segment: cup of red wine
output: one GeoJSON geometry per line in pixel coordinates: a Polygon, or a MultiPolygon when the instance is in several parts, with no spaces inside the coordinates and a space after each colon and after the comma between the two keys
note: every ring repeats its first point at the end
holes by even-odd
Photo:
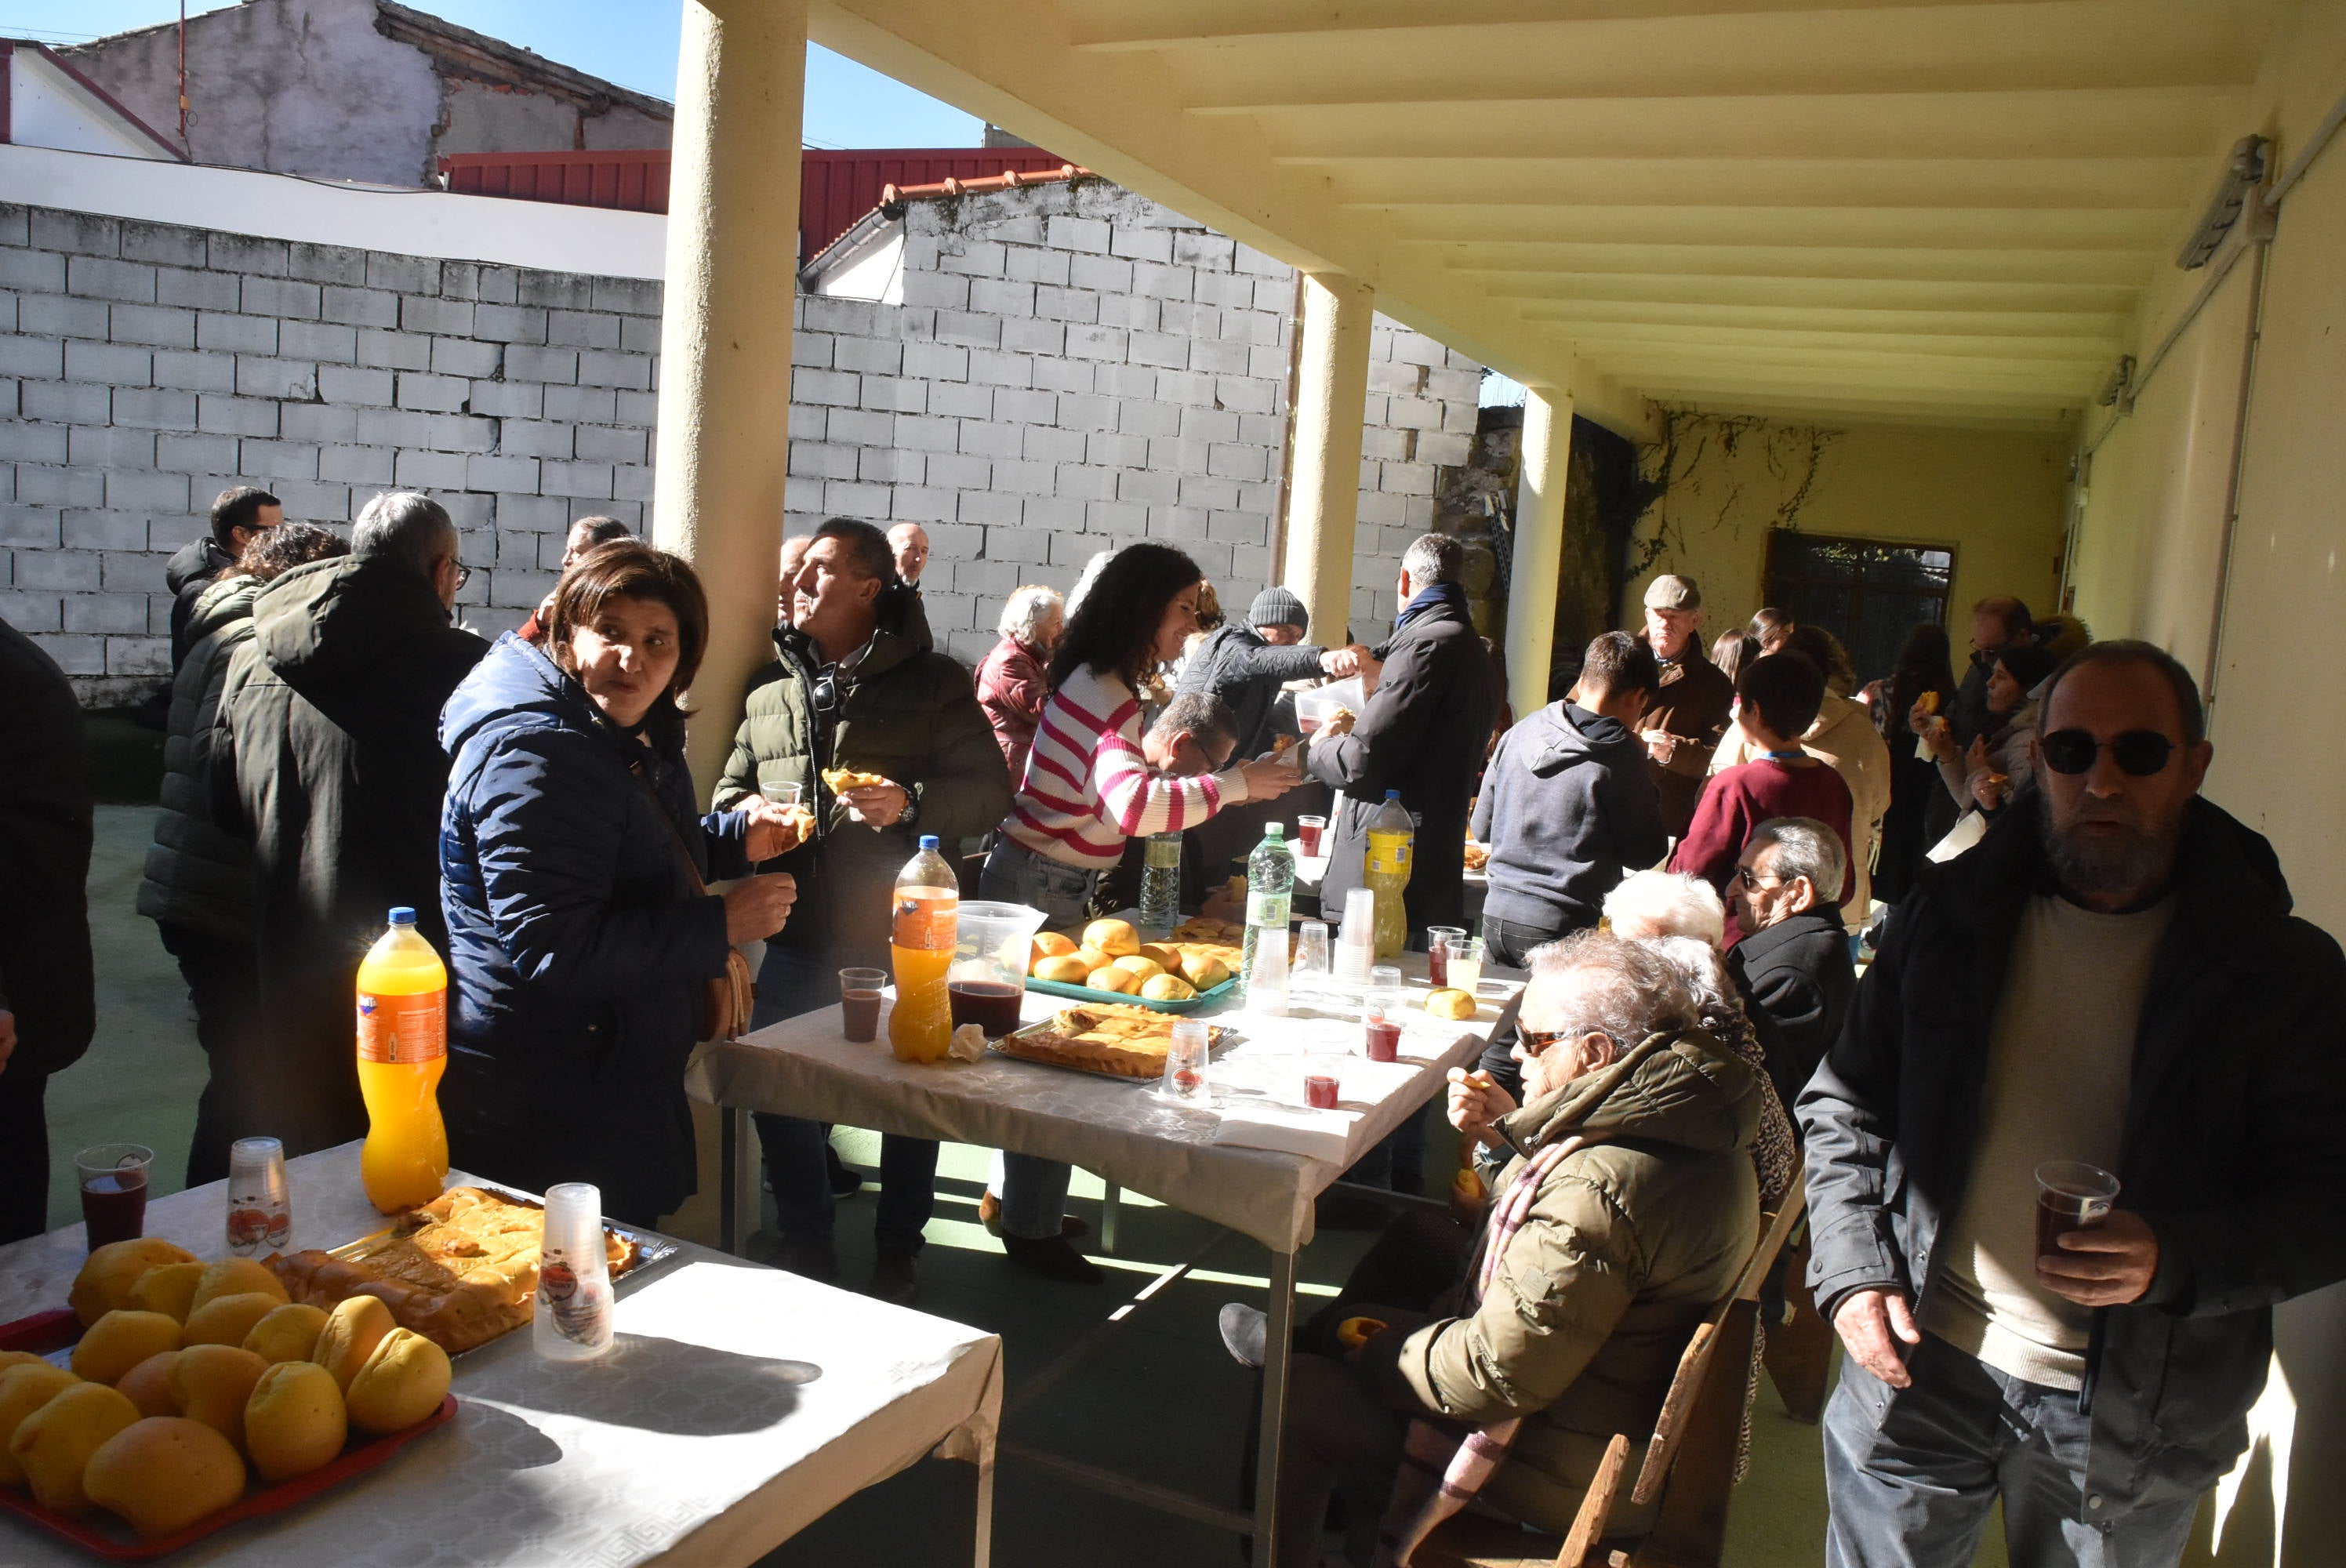
{"type": "Polygon", "coordinates": [[[80,1151],[76,1158],[88,1247],[92,1250],[109,1244],[143,1236],[143,1223],[153,1151],[143,1145],[124,1143],[98,1145],[80,1151]]]}

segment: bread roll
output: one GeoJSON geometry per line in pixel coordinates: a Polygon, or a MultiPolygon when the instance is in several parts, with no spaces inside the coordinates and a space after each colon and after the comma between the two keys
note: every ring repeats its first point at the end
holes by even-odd
{"type": "Polygon", "coordinates": [[[1137,931],[1127,921],[1113,919],[1093,921],[1084,931],[1084,944],[1114,957],[1137,954],[1141,945],[1137,931]]]}

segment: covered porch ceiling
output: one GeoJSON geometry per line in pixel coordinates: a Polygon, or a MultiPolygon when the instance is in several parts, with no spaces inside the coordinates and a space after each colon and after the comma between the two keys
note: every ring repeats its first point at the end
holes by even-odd
{"type": "Polygon", "coordinates": [[[2124,345],[2132,311],[2217,184],[2256,71],[2279,0],[817,0],[809,15],[815,40],[1012,130],[1290,262],[1372,284],[1380,309],[1526,382],[1571,392],[1582,412],[1630,433],[1650,430],[1648,400],[1796,417],[2060,428],[2093,399],[2124,345]]]}

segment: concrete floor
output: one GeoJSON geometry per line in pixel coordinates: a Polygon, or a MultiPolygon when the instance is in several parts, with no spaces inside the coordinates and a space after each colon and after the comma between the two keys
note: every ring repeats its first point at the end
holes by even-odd
{"type": "MultiPolygon", "coordinates": [[[[1042,1283],[1009,1268],[974,1218],[987,1159],[983,1150],[948,1145],[940,1169],[940,1201],[923,1260],[923,1309],[1004,1334],[1008,1346],[1007,1437],[1235,1504],[1241,1438],[1250,1416],[1249,1379],[1221,1350],[1213,1319],[1224,1300],[1260,1299],[1266,1261],[1257,1246],[1180,1212],[1127,1194],[1119,1252],[1098,1287],[1042,1283]],[[1022,1405],[1024,1383],[1170,1264],[1203,1253],[1194,1272],[1105,1333],[1103,1348],[1070,1375],[1022,1405]]],[[[178,1190],[203,1066],[175,969],[132,901],[153,819],[149,807],[102,806],[89,890],[99,983],[97,1037],[85,1060],[53,1081],[48,1104],[59,1173],[52,1187],[52,1221],[77,1218],[69,1163],[73,1150],[98,1141],[134,1139],[158,1149],[158,1193],[178,1190]]],[[[1240,1560],[1234,1537],[1083,1489],[1008,1460],[998,1477],[996,1561],[1040,1568],[1226,1563],[1240,1560]]],[[[774,1568],[950,1563],[958,1493],[947,1465],[930,1460],[859,1495],[765,1559],[774,1568]]],[[[1727,1561],[1739,1568],[1810,1565],[1821,1559],[1824,1511],[1817,1430],[1791,1422],[1764,1383],[1754,1415],[1754,1465],[1734,1501],[1727,1561]]],[[[1364,1231],[1328,1229],[1301,1257],[1307,1292],[1329,1296],[1370,1238],[1364,1231]]],[[[842,1206],[839,1239],[849,1282],[860,1281],[871,1263],[870,1196],[842,1206]]],[[[124,726],[109,731],[116,799],[152,788],[142,742],[124,726]]],[[[1097,1226],[1100,1184],[1079,1171],[1073,1207],[1097,1226]]],[[[876,1163],[876,1139],[842,1131],[842,1151],[869,1171],[876,1163]]],[[[1979,1562],[2002,1565],[2001,1543],[1990,1542],[1979,1562]]]]}

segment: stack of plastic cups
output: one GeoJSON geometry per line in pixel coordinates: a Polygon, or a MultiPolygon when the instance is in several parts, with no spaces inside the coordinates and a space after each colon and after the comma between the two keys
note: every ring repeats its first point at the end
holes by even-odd
{"type": "Polygon", "coordinates": [[[1334,956],[1333,975],[1336,985],[1365,990],[1374,958],[1375,891],[1365,887],[1349,890],[1334,956]]]}
{"type": "Polygon", "coordinates": [[[544,1236],[535,1317],[534,1343],[540,1356],[557,1360],[586,1360],[605,1354],[614,1342],[614,1301],[608,1272],[599,1188],[592,1184],[572,1183],[556,1185],[546,1193],[544,1236]]]}

